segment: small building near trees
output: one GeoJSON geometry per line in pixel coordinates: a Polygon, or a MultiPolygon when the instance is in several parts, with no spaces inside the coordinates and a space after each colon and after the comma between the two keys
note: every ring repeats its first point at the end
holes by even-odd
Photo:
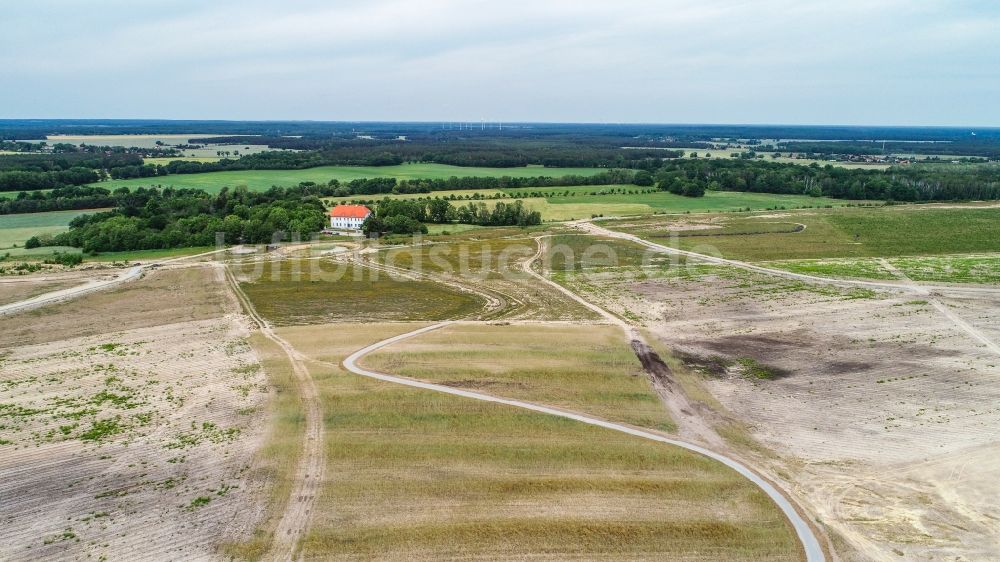
{"type": "Polygon", "coordinates": [[[334,229],[361,231],[361,227],[364,222],[372,212],[369,208],[363,205],[336,205],[330,212],[330,227],[334,229]]]}

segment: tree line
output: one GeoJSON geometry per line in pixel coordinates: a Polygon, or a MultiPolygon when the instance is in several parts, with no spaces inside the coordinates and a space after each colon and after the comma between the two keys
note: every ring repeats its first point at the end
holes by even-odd
{"type": "Polygon", "coordinates": [[[887,170],[852,169],[831,166],[803,165],[753,160],[701,159],[667,161],[653,175],[660,190],[695,197],[703,196],[706,191],[728,191],[785,194],[799,194],[856,200],[881,200],[905,202],[1000,199],[1000,168],[991,165],[951,166],[922,166],[894,167],[887,170]]]}
{"type": "MultiPolygon", "coordinates": [[[[648,185],[652,185],[652,176],[643,171],[635,172],[628,170],[611,170],[591,176],[532,177],[524,178],[500,177],[455,177],[431,180],[406,180],[398,181],[394,178],[364,178],[342,183],[335,179],[326,184],[303,182],[293,189],[304,190],[309,195],[320,197],[339,197],[357,195],[424,193],[465,189],[494,189],[524,187],[555,187],[581,185],[613,185],[648,179],[648,185]]],[[[127,188],[119,188],[112,191],[98,186],[68,185],[54,181],[44,188],[51,191],[22,191],[13,199],[0,199],[0,215],[5,214],[90,209],[115,206],[121,197],[127,196],[132,192],[127,188]]]]}
{"type": "Polygon", "coordinates": [[[155,166],[143,165],[143,157],[149,149],[123,149],[119,147],[77,147],[65,145],[77,149],[72,151],[57,151],[49,153],[26,153],[10,154],[0,157],[0,191],[35,191],[83,185],[99,181],[109,176],[113,178],[136,177],[148,177],[159,173],[155,166]],[[137,171],[143,169],[142,175],[137,171]]]}
{"type": "Polygon", "coordinates": [[[630,184],[636,181],[648,181],[647,185],[653,185],[652,176],[647,172],[627,170],[610,170],[590,176],[568,175],[553,177],[542,176],[532,177],[489,176],[481,177],[452,177],[445,179],[429,179],[397,180],[393,178],[374,178],[358,179],[342,183],[334,179],[328,184],[334,188],[333,195],[340,197],[356,195],[429,193],[437,191],[496,189],[532,187],[558,187],[588,185],[605,185],[630,184]]]}
{"type": "Polygon", "coordinates": [[[231,190],[225,189],[213,196],[201,190],[185,189],[152,189],[140,188],[132,192],[120,194],[112,211],[78,216],[72,220],[68,231],[54,236],[31,237],[25,247],[54,246],[70,246],[82,248],[86,252],[129,251],[215,245],[217,232],[224,234],[224,243],[268,243],[294,232],[305,238],[322,230],[326,224],[326,210],[320,199],[304,188],[273,188],[264,192],[252,192],[242,188],[231,190]]]}
{"type": "Polygon", "coordinates": [[[485,203],[472,203],[462,206],[454,206],[450,201],[439,198],[425,200],[394,200],[386,199],[379,201],[373,214],[369,216],[362,225],[362,231],[369,236],[388,234],[407,234],[428,233],[425,223],[434,223],[441,224],[454,223],[473,224],[483,226],[528,226],[541,224],[541,216],[539,212],[525,208],[522,201],[518,200],[510,203],[498,202],[490,209],[485,203]]]}
{"type": "Polygon", "coordinates": [[[48,191],[20,192],[14,199],[0,199],[0,215],[23,213],[29,213],[72,210],[95,209],[115,206],[120,195],[129,191],[126,187],[114,192],[99,187],[79,186],[69,186],[48,191]]]}

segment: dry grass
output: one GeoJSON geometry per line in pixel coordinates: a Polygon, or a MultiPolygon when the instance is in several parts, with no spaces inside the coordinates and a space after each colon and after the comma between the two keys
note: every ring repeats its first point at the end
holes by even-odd
{"type": "Polygon", "coordinates": [[[275,325],[282,326],[331,322],[342,320],[440,320],[465,317],[481,310],[483,303],[475,296],[436,283],[391,277],[385,273],[366,268],[320,260],[285,260],[262,264],[259,274],[250,274],[248,268],[234,268],[241,279],[251,279],[240,284],[259,313],[275,325]]]}
{"type": "Polygon", "coordinates": [[[96,292],[79,299],[50,305],[14,315],[0,318],[0,348],[55,341],[72,337],[86,336],[115,331],[124,331],[158,325],[220,317],[226,312],[227,299],[219,272],[205,268],[191,269],[161,270],[148,273],[141,279],[127,283],[113,290],[96,292]]]}
{"type": "MultiPolygon", "coordinates": [[[[309,560],[346,559],[599,559],[608,558],[692,560],[799,560],[797,543],[779,512],[761,492],[731,471],[701,456],[562,419],[374,381],[351,375],[328,363],[309,363],[326,408],[327,476],[302,553],[309,560]]],[[[364,344],[415,328],[413,324],[341,325],[283,328],[279,333],[305,354],[334,363],[364,344]]]]}
{"type": "Polygon", "coordinates": [[[1000,209],[969,206],[948,208],[932,205],[903,205],[890,207],[791,210],[765,214],[678,215],[602,221],[607,228],[631,233],[657,243],[702,253],[718,254],[728,258],[749,261],[829,258],[918,256],[994,252],[997,248],[996,240],[1000,233],[1000,209]],[[671,226],[693,223],[714,226],[708,230],[672,232],[671,226]],[[797,232],[791,231],[798,223],[807,227],[797,232]]]}
{"type": "Polygon", "coordinates": [[[461,324],[447,327],[394,345],[367,357],[364,363],[376,370],[512,398],[523,399],[587,413],[608,419],[653,429],[672,431],[674,426],[648,381],[639,362],[618,328],[611,326],[549,325],[479,325],[461,324]]]}
{"type": "Polygon", "coordinates": [[[506,310],[501,317],[508,319],[554,320],[598,320],[595,314],[558,291],[541,283],[523,271],[522,263],[537,252],[536,242],[522,231],[503,230],[508,236],[477,239],[471,237],[480,231],[466,232],[470,237],[460,237],[437,244],[387,250],[378,254],[378,260],[388,265],[424,272],[447,279],[484,288],[501,296],[507,304],[506,310]]]}
{"type": "Polygon", "coordinates": [[[247,477],[265,483],[265,496],[257,499],[258,503],[264,504],[263,511],[265,515],[251,535],[238,542],[232,542],[221,546],[221,553],[228,557],[243,560],[258,560],[266,554],[271,543],[274,528],[287,502],[293,485],[292,476],[298,462],[304,425],[300,399],[295,390],[294,372],[284,352],[273,342],[258,332],[249,337],[249,342],[256,352],[273,392],[267,407],[268,432],[263,445],[255,456],[252,472],[247,477]]]}

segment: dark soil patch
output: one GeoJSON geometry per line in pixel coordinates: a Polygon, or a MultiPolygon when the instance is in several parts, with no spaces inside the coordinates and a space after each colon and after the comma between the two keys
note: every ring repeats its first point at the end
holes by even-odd
{"type": "Polygon", "coordinates": [[[631,345],[637,357],[640,361],[645,371],[648,373],[655,383],[665,388],[670,388],[673,383],[673,377],[672,372],[669,367],[655,351],[643,342],[636,340],[632,340],[631,345]]]}

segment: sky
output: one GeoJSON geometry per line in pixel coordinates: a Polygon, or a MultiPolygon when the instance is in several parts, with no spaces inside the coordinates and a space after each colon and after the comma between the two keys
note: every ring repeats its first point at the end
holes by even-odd
{"type": "Polygon", "coordinates": [[[94,118],[464,121],[1000,126],[1000,2],[953,0],[488,0],[89,0],[36,0],[6,3],[0,15],[0,118],[94,118]]]}

